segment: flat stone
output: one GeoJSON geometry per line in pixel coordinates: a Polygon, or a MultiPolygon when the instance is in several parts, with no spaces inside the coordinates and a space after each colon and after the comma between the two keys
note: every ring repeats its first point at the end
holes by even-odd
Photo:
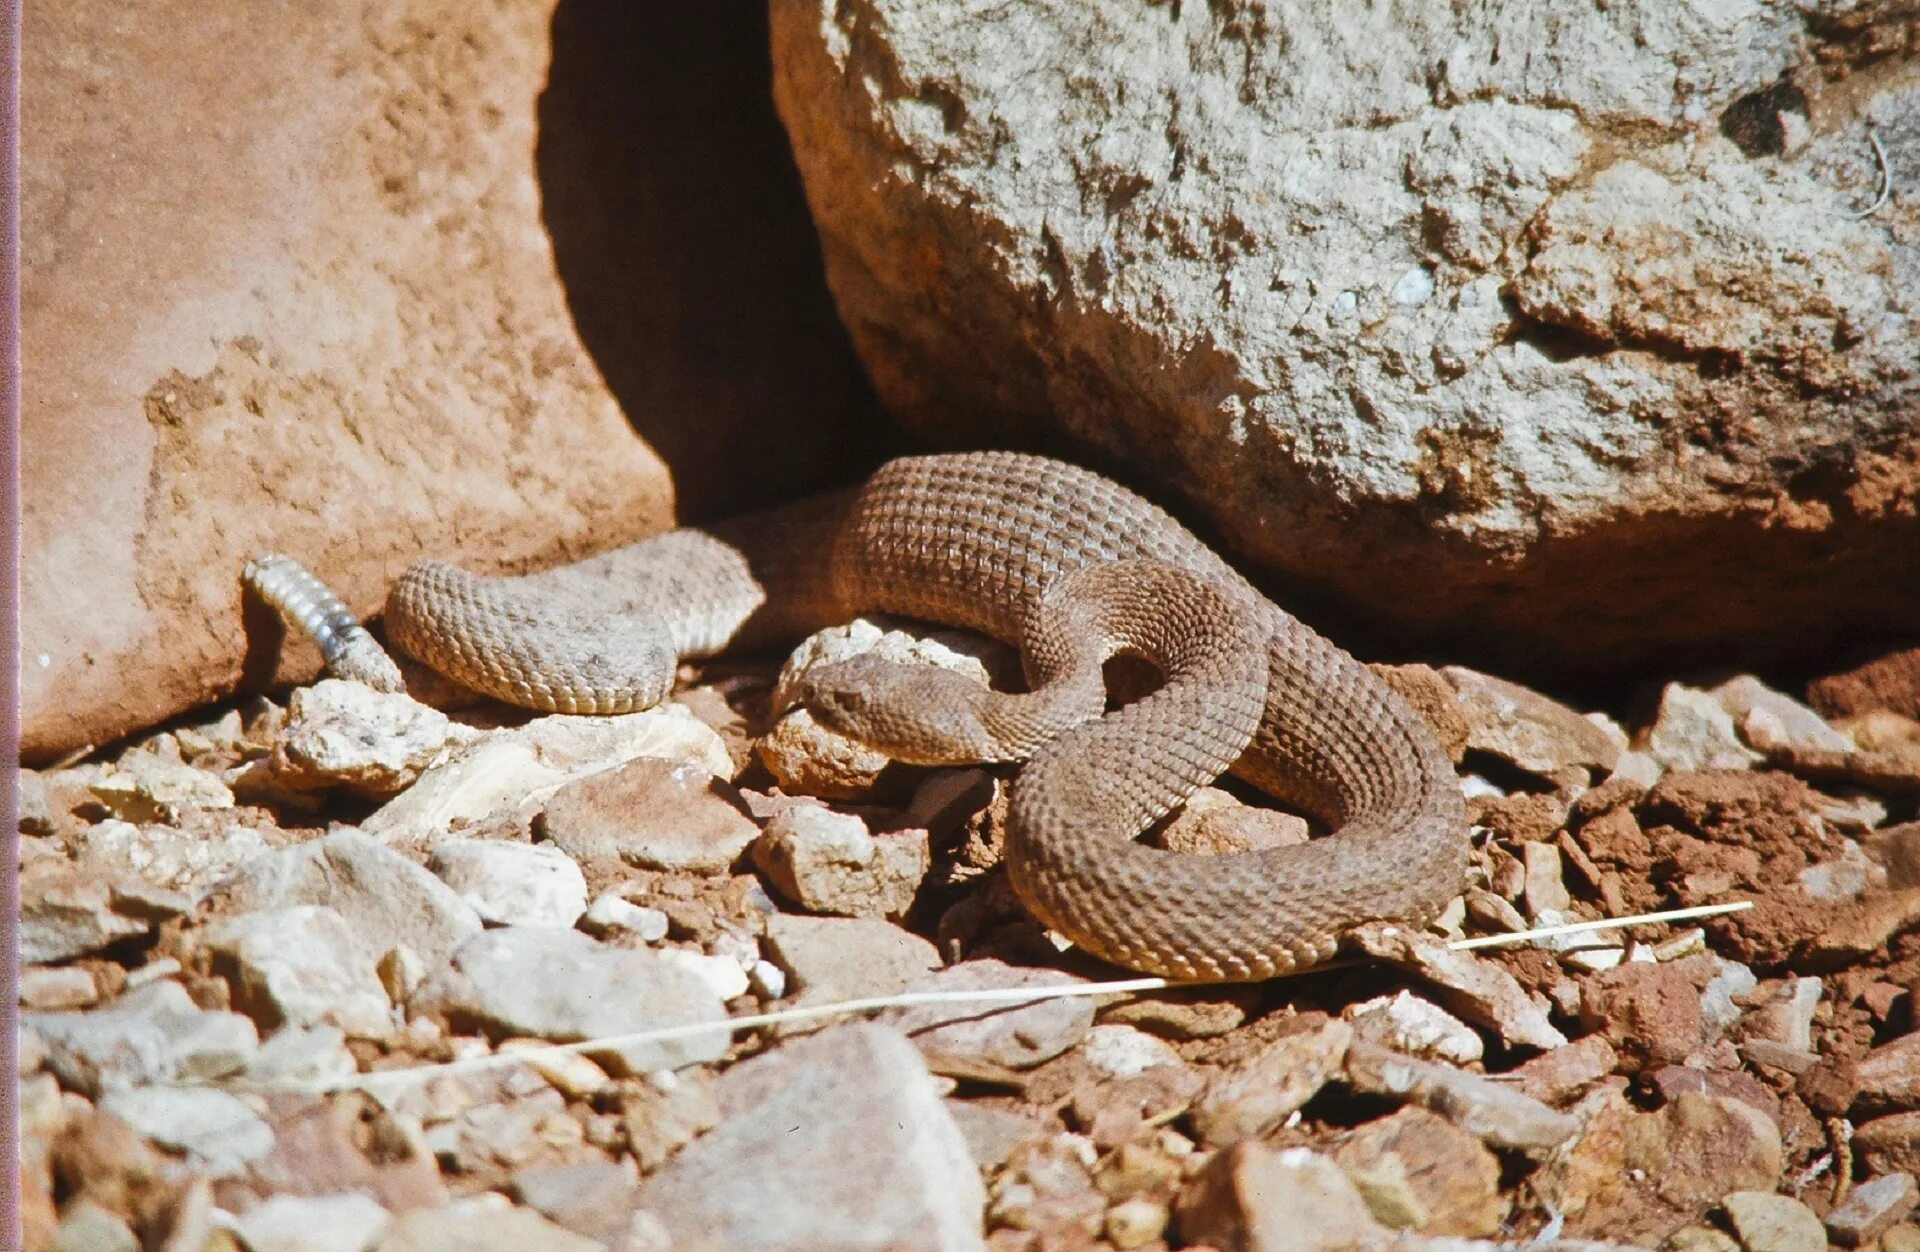
{"type": "Polygon", "coordinates": [[[1467,748],[1491,754],[1521,769],[1544,776],[1576,765],[1611,772],[1622,748],[1600,728],[1571,709],[1527,687],[1459,666],[1446,666],[1439,671],[1452,686],[1469,725],[1467,748]]]}
{"type": "Polygon", "coordinates": [[[1769,1192],[1743,1191],[1729,1194],[1722,1203],[1729,1222],[1746,1252],[1826,1252],[1827,1243],[1825,1231],[1819,1218],[1799,1200],[1769,1192]]]}
{"type": "Polygon", "coordinates": [[[1005,1163],[1012,1151],[1020,1144],[1046,1136],[1051,1128],[1020,1112],[978,1104],[970,1101],[949,1099],[944,1104],[964,1138],[975,1162],[982,1171],[990,1171],[1005,1163]]]}
{"type": "Polygon", "coordinates": [[[1567,1037],[1550,1022],[1546,1005],[1528,994],[1507,971],[1468,952],[1451,950],[1441,940],[1396,924],[1375,923],[1356,927],[1349,936],[1352,943],[1367,954],[1411,970],[1433,985],[1440,1004],[1464,1020],[1491,1029],[1507,1046],[1524,1046],[1547,1050],[1565,1045],[1567,1037]]]}
{"type": "Polygon", "coordinates": [[[1578,1133],[1579,1120],[1558,1112],[1519,1091],[1474,1074],[1403,1056],[1357,1041],[1348,1048],[1343,1070],[1349,1087],[1365,1093],[1410,1098],[1496,1148],[1518,1151],[1539,1160],[1578,1133]]]}
{"type": "Polygon", "coordinates": [[[1330,1020],[1317,1028],[1283,1036],[1253,1058],[1214,1078],[1192,1112],[1192,1120],[1202,1142],[1218,1148],[1263,1136],[1312,1099],[1326,1083],[1340,1073],[1354,1034],[1351,1025],[1330,1020]]]}
{"type": "Polygon", "coordinates": [[[1478,1033],[1446,1011],[1404,989],[1396,994],[1349,1006],[1341,1015],[1352,1025],[1355,1038],[1395,1051],[1465,1066],[1479,1060],[1484,1055],[1484,1045],[1478,1033]]]}
{"type": "Polygon", "coordinates": [[[1903,1172],[1884,1175],[1856,1185],[1842,1202],[1826,1216],[1825,1225],[1833,1241],[1847,1247],[1860,1247],[1871,1243],[1913,1211],[1920,1198],[1913,1175],[1903,1172]]]}
{"type": "Polygon", "coordinates": [[[118,761],[105,767],[89,784],[89,791],[113,816],[131,822],[175,823],[191,810],[231,808],[236,802],[232,791],[219,776],[160,753],[136,750],[123,753],[118,761]]]}
{"type": "Polygon", "coordinates": [[[121,940],[149,933],[161,919],[138,895],[130,895],[109,878],[55,864],[24,871],[19,884],[20,900],[17,959],[26,964],[55,964],[95,952],[121,940]]]}
{"type": "Polygon", "coordinates": [[[1557,1105],[1572,1099],[1602,1079],[1614,1073],[1619,1065],[1617,1053],[1603,1035],[1593,1034],[1531,1059],[1506,1074],[1524,1093],[1546,1104],[1557,1105]]]}
{"type": "Polygon", "coordinates": [[[814,805],[793,805],[776,813],[752,848],[754,863],[783,894],[813,912],[850,916],[900,918],[908,911],[931,864],[927,831],[911,830],[875,837],[860,818],[814,805]]]}
{"type": "MultiPolygon", "coordinates": [[[[499,1036],[532,1036],[560,1043],[725,1020],[725,1006],[699,976],[662,960],[658,951],[608,948],[575,931],[541,927],[511,927],[478,934],[460,946],[446,966],[428,977],[409,1000],[410,1013],[443,1015],[460,1028],[471,1023],[499,1036]]],[[[586,1054],[621,1075],[717,1060],[728,1052],[731,1036],[726,1029],[716,1029],[651,1043],[637,1043],[591,1050],[586,1054]]]]}
{"type": "Polygon", "coordinates": [[[501,840],[448,838],[435,844],[427,867],[472,906],[484,922],[495,925],[545,925],[565,927],[573,926],[587,908],[587,884],[578,864],[562,849],[501,840]]]}
{"type": "Polygon", "coordinates": [[[376,1242],[393,1221],[392,1215],[376,1200],[360,1193],[325,1195],[274,1195],[233,1218],[233,1228],[250,1252],[361,1252],[376,1242]]]}
{"type": "Polygon", "coordinates": [[[1438,1235],[1497,1236],[1508,1206],[1500,1191],[1501,1166],[1497,1157],[1474,1136],[1429,1111],[1409,1107],[1358,1127],[1336,1150],[1333,1157],[1359,1189],[1375,1219],[1390,1227],[1438,1235]]]}
{"type": "Polygon", "coordinates": [[[1837,730],[1810,707],[1767,686],[1753,675],[1741,675],[1717,685],[1708,693],[1727,711],[1742,739],[1755,750],[1764,753],[1788,750],[1849,752],[1855,747],[1850,737],[1837,730]]]}
{"type": "MultiPolygon", "coordinates": [[[[1010,1069],[1028,1069],[1068,1050],[1086,1036],[1093,1023],[1094,1005],[1090,996],[1071,996],[998,1006],[988,1003],[925,1004],[889,1009],[877,1020],[907,1035],[936,1066],[945,1059],[985,1063],[1010,1069]]],[[[989,959],[963,962],[918,980],[905,989],[912,993],[1071,986],[1084,981],[1056,971],[1016,967],[989,959]]]]}
{"type": "Polygon", "coordinates": [[[529,1166],[515,1172],[511,1186],[518,1201],[571,1231],[611,1243],[629,1222],[636,1206],[639,1182],[631,1161],[616,1162],[597,1159],[566,1164],[529,1166]]]}
{"type": "Polygon", "coordinates": [[[82,869],[122,884],[138,881],[179,893],[189,901],[196,901],[231,878],[241,867],[276,846],[260,831],[233,821],[210,833],[198,824],[192,830],[109,819],[79,829],[68,839],[75,861],[82,869]]]}
{"type": "Polygon", "coordinates": [[[276,1031],[263,1043],[247,1065],[245,1073],[249,1080],[265,1084],[310,1082],[341,1078],[356,1073],[359,1068],[352,1053],[347,1049],[345,1032],[336,1026],[320,1026],[310,1028],[284,1027],[276,1031]]]}
{"type": "Polygon", "coordinates": [[[1555,844],[1543,842],[1528,842],[1521,845],[1522,860],[1525,871],[1524,898],[1529,916],[1540,922],[1546,914],[1564,915],[1571,906],[1572,900],[1565,883],[1562,854],[1555,844]]]}
{"type": "Polygon", "coordinates": [[[43,966],[22,969],[19,974],[16,991],[18,1005],[30,1011],[57,1011],[81,1009],[92,1005],[100,996],[92,971],[82,967],[43,966]]]}
{"type": "Polygon", "coordinates": [[[936,1252],[971,1252],[981,1248],[985,1194],[967,1144],[935,1090],[919,1052],[897,1033],[882,1026],[860,1023],[832,1028],[733,1067],[715,1085],[723,1119],[711,1132],[689,1145],[646,1182],[639,1201],[672,1232],[676,1246],[699,1239],[716,1252],[770,1247],[865,1249],[913,1248],[936,1252]]]}
{"type": "Polygon", "coordinates": [[[233,1003],[265,1029],[334,1025],[356,1037],[383,1038],[394,1028],[392,1006],[371,958],[347,922],[336,910],[318,905],[299,905],[242,914],[214,923],[202,936],[207,949],[223,960],[233,987],[233,1003]]]}
{"type": "Polygon", "coordinates": [[[323,905],[339,912],[363,950],[376,959],[395,947],[406,946],[432,966],[445,961],[457,945],[483,928],[474,908],[431,872],[365,834],[348,829],[278,851],[248,864],[225,893],[229,912],[245,913],[303,905],[323,905]]]}
{"type": "Polygon", "coordinates": [[[1279,1151],[1250,1140],[1218,1153],[1179,1196],[1176,1213],[1183,1240],[1246,1252],[1351,1252],[1380,1243],[1388,1233],[1374,1219],[1359,1191],[1337,1164],[1302,1147],[1279,1151]]]}
{"type": "Polygon", "coordinates": [[[790,977],[790,991],[804,1004],[895,994],[942,966],[935,945],[891,922],[880,919],[812,917],[780,913],[766,919],[766,942],[769,955],[790,977]]]}
{"type": "Polygon", "coordinates": [[[558,1226],[530,1208],[514,1206],[495,1194],[457,1202],[444,1208],[419,1210],[400,1215],[370,1252],[528,1252],[531,1248],[545,1252],[607,1252],[605,1243],[558,1226]]]}
{"type": "Polygon", "coordinates": [[[698,766],[720,778],[731,776],[731,761],[719,736],[682,706],[668,703],[642,712],[610,717],[555,715],[535,719],[515,729],[495,731],[457,751],[362,823],[365,832],[388,839],[410,839],[431,843],[458,826],[471,827],[524,818],[529,824],[564,785],[646,756],[698,766]]]}
{"type": "Polygon", "coordinates": [[[106,1087],[129,1084],[154,1084],[221,1077],[246,1068],[259,1046],[255,1025],[242,1014],[201,1010],[178,982],[162,981],[141,988],[91,1012],[22,1013],[21,1028],[34,1034],[46,1049],[46,1062],[68,1088],[93,1095],[106,1087]]]}
{"type": "Polygon", "coordinates": [[[565,784],[548,800],[536,827],[546,839],[575,859],[615,858],[649,869],[706,874],[724,873],[733,866],[760,832],[737,788],[698,765],[643,756],[610,770],[565,784]]]}
{"type": "Polygon", "coordinates": [[[115,1088],[104,1093],[98,1106],[156,1144],[187,1155],[192,1165],[218,1175],[233,1175],[273,1149],[274,1135],[267,1123],[238,1097],[212,1088],[146,1086],[115,1088]]]}

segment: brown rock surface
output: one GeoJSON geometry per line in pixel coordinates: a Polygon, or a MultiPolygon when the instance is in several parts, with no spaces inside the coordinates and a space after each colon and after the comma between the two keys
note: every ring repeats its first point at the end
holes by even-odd
{"type": "Polygon", "coordinates": [[[1809,685],[1808,699],[1818,711],[1829,717],[1852,716],[1885,709],[1920,720],[1920,647],[1895,652],[1847,671],[1822,678],[1809,685]]]}
{"type": "MultiPolygon", "coordinates": [[[[840,471],[845,439],[819,437],[819,413],[841,420],[858,379],[819,280],[810,231],[764,88],[764,35],[754,12],[649,17],[618,5],[527,0],[480,8],[441,0],[290,6],[251,0],[216,11],[172,1],[136,9],[44,5],[27,18],[23,152],[23,749],[31,760],[111,739],[252,682],[312,674],[316,658],[303,646],[277,667],[277,633],[244,616],[238,577],[247,557],[274,547],[308,558],[359,612],[377,608],[393,575],[422,552],[484,566],[526,566],[580,554],[666,525],[675,497],[660,461],[622,415],[622,404],[668,458],[715,462],[724,438],[759,433],[777,455],[727,461],[733,492],[796,491],[840,471]]],[[[683,505],[721,507],[711,471],[679,484],[683,505]]]]}
{"type": "Polygon", "coordinates": [[[781,0],[772,6],[776,94],[821,232],[833,293],[884,403],[917,431],[944,441],[1075,440],[1192,502],[1249,559],[1337,593],[1386,620],[1504,658],[1574,661],[1606,675],[1659,647],[1722,651],[1735,636],[1792,651],[1912,612],[1918,601],[1920,390],[1910,331],[1920,254],[1886,214],[1850,220],[1878,180],[1862,119],[1912,117],[1915,97],[1906,77],[1821,94],[1875,48],[1826,40],[1814,17],[1778,7],[1723,21],[1692,9],[1648,25],[1611,6],[1481,24],[1438,2],[1385,11],[1101,3],[962,12],[891,0],[781,0]],[[1756,147],[1724,132],[1755,109],[1796,138],[1756,147]],[[1795,84],[1792,101],[1768,106],[1778,82],[1795,84]]]}

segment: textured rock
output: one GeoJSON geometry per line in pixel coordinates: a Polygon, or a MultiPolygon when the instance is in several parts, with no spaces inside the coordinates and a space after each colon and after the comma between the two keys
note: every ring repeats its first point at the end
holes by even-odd
{"type": "Polygon", "coordinates": [[[1423,1109],[1409,1108],[1359,1127],[1336,1151],[1335,1159],[1360,1190],[1375,1217],[1390,1227],[1442,1234],[1489,1236],[1498,1233],[1506,1206],[1499,1193],[1500,1163],[1491,1151],[1468,1133],[1423,1109]]]}
{"type": "Polygon", "coordinates": [[[410,786],[423,772],[442,761],[458,745],[479,738],[479,734],[405,694],[381,692],[355,682],[325,679],[309,687],[295,689],[289,700],[286,726],[266,764],[276,784],[298,790],[342,785],[372,798],[384,799],[410,786]]]}
{"type": "Polygon", "coordinates": [[[776,1246],[944,1251],[982,1248],[981,1219],[985,1198],[965,1140],[946,1111],[916,1050],[891,1029],[857,1023],[828,1030],[732,1068],[715,1085],[724,1120],[647,1180],[639,1201],[672,1231],[676,1246],[702,1239],[716,1252],[776,1246]]]}
{"type": "Polygon", "coordinates": [[[901,918],[911,906],[930,865],[929,837],[925,830],[909,830],[875,836],[860,817],[809,804],[787,807],[774,816],[752,849],[753,861],[781,892],[811,911],[850,916],[901,918]]]}
{"type": "Polygon", "coordinates": [[[1880,218],[1849,220],[1878,179],[1858,119],[1911,117],[1912,87],[1888,85],[1821,110],[1815,138],[1789,152],[1722,137],[1787,76],[1843,76],[1870,43],[1824,43],[1794,8],[1538,11],[1490,22],[1438,2],[1381,9],[1060,4],[965,14],[890,0],[784,0],[773,6],[775,92],[821,233],[832,289],[884,403],[923,434],[952,441],[1048,438],[1043,421],[1189,499],[1247,557],[1333,589],[1389,618],[1512,657],[1518,648],[1615,672],[1628,652],[1680,641],[1702,652],[1741,637],[1797,648],[1914,612],[1919,377],[1911,347],[1919,250],[1880,218]],[[1126,48],[1125,58],[1087,58],[1087,48],[1126,48]]]}
{"type": "Polygon", "coordinates": [[[1393,995],[1348,1006],[1343,1014],[1352,1025],[1355,1038],[1391,1050],[1465,1066],[1482,1059],[1485,1046],[1477,1033],[1443,1009],[1404,990],[1393,995]]]}
{"type": "Polygon", "coordinates": [[[1330,1021],[1317,1028],[1282,1037],[1252,1059],[1215,1078],[1193,1112],[1194,1125],[1203,1142],[1215,1147],[1259,1137],[1281,1125],[1286,1118],[1305,1104],[1340,1071],[1354,1032],[1345,1022],[1330,1021]]]}
{"type": "MultiPolygon", "coordinates": [[[[533,1036],[559,1042],[723,1021],[725,1006],[699,975],[665,960],[658,951],[608,948],[574,931],[545,927],[511,927],[476,935],[457,950],[448,965],[428,978],[408,1001],[411,1013],[441,1015],[456,1023],[475,1023],[500,1036],[533,1036]],[[565,979],[555,979],[555,970],[566,970],[565,979]]],[[[723,1028],[655,1042],[608,1046],[590,1051],[590,1056],[627,1074],[714,1060],[726,1054],[731,1036],[723,1028]]]]}
{"type": "MultiPolygon", "coordinates": [[[[33,173],[22,185],[22,215],[38,245],[23,258],[22,320],[33,329],[25,366],[40,382],[26,414],[24,747],[31,757],[117,736],[273,671],[271,631],[245,636],[238,574],[249,556],[276,548],[310,556],[356,609],[374,610],[396,572],[422,550],[491,563],[549,557],[660,527],[670,509],[662,467],[626,424],[578,337],[541,222],[534,166],[534,105],[548,71],[548,5],[537,0],[482,11],[434,0],[395,0],[363,13],[251,3],[207,24],[170,5],[117,16],[82,8],[37,17],[31,71],[49,101],[23,136],[33,173]],[[252,54],[231,55],[241,31],[252,54]]],[[[284,673],[312,673],[315,656],[304,648],[284,673]]]]}

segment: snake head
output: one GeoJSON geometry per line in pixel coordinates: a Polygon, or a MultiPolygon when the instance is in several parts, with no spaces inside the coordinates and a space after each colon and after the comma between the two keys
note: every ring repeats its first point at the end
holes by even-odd
{"type": "Polygon", "coordinates": [[[793,703],[806,707],[820,724],[898,761],[914,764],[949,765],[1004,759],[981,715],[982,700],[992,693],[979,681],[932,665],[895,663],[871,656],[859,656],[808,670],[793,683],[793,703]]]}

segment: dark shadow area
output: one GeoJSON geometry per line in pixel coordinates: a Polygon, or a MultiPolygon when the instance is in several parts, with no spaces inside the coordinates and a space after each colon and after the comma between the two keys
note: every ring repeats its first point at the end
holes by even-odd
{"type": "Polygon", "coordinates": [[[766,5],[752,0],[700,5],[633,4],[628,0],[562,0],[552,26],[553,64],[538,109],[537,165],[545,222],[579,333],[631,422],[672,471],[682,519],[700,521],[856,478],[884,455],[889,433],[828,295],[817,240],[772,98],[766,5]]]}

